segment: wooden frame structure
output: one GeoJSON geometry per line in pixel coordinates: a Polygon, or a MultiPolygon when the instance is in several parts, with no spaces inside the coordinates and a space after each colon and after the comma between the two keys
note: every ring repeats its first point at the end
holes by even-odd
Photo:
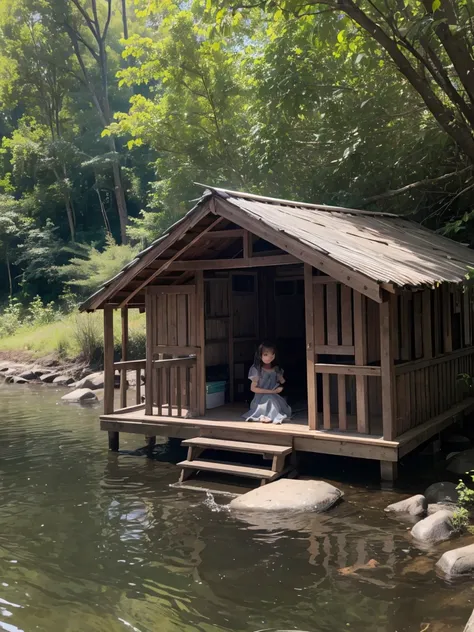
{"type": "MultiPolygon", "coordinates": [[[[409,236],[399,236],[401,219],[357,211],[296,203],[214,189],[207,192],[191,212],[83,305],[82,310],[104,309],[105,375],[104,413],[101,417],[101,428],[108,431],[110,449],[118,450],[119,432],[192,438],[200,435],[260,442],[271,441],[300,450],[380,460],[382,478],[394,480],[398,460],[473,408],[474,403],[460,376],[474,374],[474,294],[461,283],[470,264],[474,266],[474,254],[462,246],[412,225],[418,243],[440,240],[450,267],[439,254],[440,244],[418,256],[419,243],[409,244],[409,236]],[[230,407],[206,411],[206,383],[211,367],[226,365],[230,405],[237,399],[257,342],[270,334],[280,338],[288,330],[293,331],[289,348],[301,343],[301,366],[305,366],[306,414],[281,426],[246,423],[239,417],[244,408],[230,407]],[[363,224],[367,222],[371,242],[403,248],[419,260],[399,271],[392,262],[394,277],[380,278],[380,272],[369,271],[361,248],[360,266],[350,265],[328,249],[312,246],[306,237],[319,217],[345,221],[366,240],[363,224]],[[128,308],[146,309],[147,350],[145,360],[128,360],[128,308]],[[122,360],[114,363],[113,310],[121,309],[122,360]],[[133,404],[127,399],[127,373],[134,370],[138,386],[133,404]],[[399,283],[421,267],[431,283],[399,283]],[[120,406],[114,410],[114,374],[121,373],[120,406]],[[285,305],[284,292],[276,304],[275,283],[294,293],[285,305]],[[282,325],[278,334],[278,321],[290,314],[297,319],[282,325]],[[301,223],[288,224],[287,216],[293,211],[301,223]]],[[[351,232],[346,247],[353,247],[351,232]]]]}

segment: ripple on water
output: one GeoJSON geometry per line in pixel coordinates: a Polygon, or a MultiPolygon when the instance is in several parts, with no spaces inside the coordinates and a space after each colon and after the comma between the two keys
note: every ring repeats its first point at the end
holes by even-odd
{"type": "Polygon", "coordinates": [[[140,456],[140,437],[122,435],[123,454],[108,454],[105,434],[98,429],[98,408],[66,407],[57,403],[62,391],[48,386],[22,388],[2,384],[0,391],[3,415],[0,419],[0,629],[9,631],[88,632],[148,631],[173,632],[270,632],[285,631],[331,632],[344,629],[363,632],[417,632],[430,622],[429,632],[441,621],[445,632],[461,629],[471,611],[471,589],[465,584],[453,588],[433,573],[437,552],[419,552],[407,534],[407,525],[383,515],[382,508],[397,496],[347,486],[345,501],[324,516],[302,515],[235,514],[228,512],[227,503],[216,496],[181,491],[168,487],[179,477],[176,466],[140,456]],[[373,558],[379,565],[367,571],[360,567],[373,558]],[[338,573],[340,568],[351,569],[345,574],[338,573]]]}

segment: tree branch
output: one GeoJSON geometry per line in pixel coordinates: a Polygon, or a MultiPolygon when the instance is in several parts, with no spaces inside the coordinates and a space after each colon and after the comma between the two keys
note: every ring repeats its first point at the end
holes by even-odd
{"type": "Polygon", "coordinates": [[[367,204],[404,194],[414,189],[422,187],[430,184],[437,183],[447,180],[455,176],[459,176],[473,170],[472,166],[468,166],[458,171],[451,172],[435,178],[426,179],[415,182],[394,190],[390,190],[380,194],[371,197],[364,200],[362,204],[367,204]]]}

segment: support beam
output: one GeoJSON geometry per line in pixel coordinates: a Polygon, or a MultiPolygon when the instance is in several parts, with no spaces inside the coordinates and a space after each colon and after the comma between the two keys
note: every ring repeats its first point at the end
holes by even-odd
{"type": "Polygon", "coordinates": [[[240,269],[273,266],[301,264],[302,261],[291,255],[281,254],[283,255],[274,255],[244,258],[200,260],[179,261],[169,264],[168,271],[218,270],[240,269]]]}
{"type": "Polygon", "coordinates": [[[311,430],[317,430],[317,388],[315,366],[314,331],[314,315],[313,292],[313,267],[305,263],[304,268],[305,315],[306,331],[306,353],[307,375],[308,418],[308,425],[311,430]]]}
{"type": "MultiPolygon", "coordinates": [[[[114,346],[113,323],[113,308],[107,305],[104,308],[104,414],[112,414],[114,411],[114,346]]],[[[109,432],[109,450],[118,451],[119,445],[119,432],[109,432]]]]}
{"type": "Polygon", "coordinates": [[[398,474],[398,463],[390,461],[380,461],[380,466],[381,480],[386,483],[393,484],[397,478],[398,474]]]}
{"type": "Polygon", "coordinates": [[[253,234],[246,230],[244,231],[243,242],[243,258],[246,259],[251,258],[253,254],[253,234]]]}
{"type": "Polygon", "coordinates": [[[382,411],[383,431],[383,437],[386,441],[395,439],[397,432],[395,425],[396,416],[395,411],[395,402],[394,389],[395,383],[393,351],[392,330],[392,319],[393,303],[396,296],[392,294],[384,293],[383,297],[383,301],[380,307],[380,330],[381,378],[382,411]]]}
{"type": "Polygon", "coordinates": [[[198,377],[197,381],[198,395],[198,411],[200,415],[204,415],[206,408],[206,373],[205,350],[205,305],[204,280],[203,271],[197,271],[195,279],[196,293],[197,346],[199,349],[197,359],[197,373],[198,377]]]}
{"type": "Polygon", "coordinates": [[[154,309],[156,305],[156,300],[154,296],[148,292],[146,294],[146,309],[145,313],[146,317],[146,358],[145,381],[145,411],[146,415],[152,415],[153,411],[153,402],[154,364],[154,345],[155,335],[153,330],[153,326],[156,316],[154,313],[154,309]]]}
{"type": "MultiPolygon", "coordinates": [[[[123,308],[121,311],[121,328],[122,340],[121,361],[127,361],[128,357],[128,340],[129,336],[128,321],[128,308],[123,308]]],[[[122,370],[120,373],[120,407],[124,409],[127,405],[127,387],[126,370],[122,370]]]]}
{"type": "MultiPolygon", "coordinates": [[[[367,347],[366,324],[366,298],[361,293],[356,291],[353,297],[354,321],[354,342],[355,364],[361,366],[367,366],[367,347]]],[[[367,399],[367,377],[363,375],[356,375],[356,400],[357,422],[357,432],[366,434],[369,433],[369,429],[367,399]]]]}
{"type": "Polygon", "coordinates": [[[170,258],[165,262],[135,289],[127,297],[120,305],[120,307],[124,307],[129,301],[154,279],[170,267],[171,263],[178,258],[203,238],[211,230],[223,220],[219,217],[207,227],[198,234],[198,235],[179,250],[170,258]]]}

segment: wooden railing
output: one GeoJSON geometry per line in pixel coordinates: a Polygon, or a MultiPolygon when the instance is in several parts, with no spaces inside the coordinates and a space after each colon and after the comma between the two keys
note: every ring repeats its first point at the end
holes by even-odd
{"type": "Polygon", "coordinates": [[[342,431],[350,430],[365,433],[369,432],[368,426],[360,421],[368,418],[367,383],[367,377],[380,377],[381,371],[379,366],[332,364],[315,363],[316,375],[321,374],[322,411],[323,429],[327,430],[334,429],[342,431]],[[355,427],[348,423],[348,414],[353,417],[355,412],[357,421],[355,427]]]}
{"type": "Polygon", "coordinates": [[[155,415],[155,408],[157,416],[172,416],[181,417],[197,411],[197,356],[188,357],[154,360],[151,380],[146,379],[145,397],[146,414],[155,415]]]}
{"type": "Polygon", "coordinates": [[[128,385],[127,374],[130,370],[135,372],[136,387],[135,404],[137,406],[142,404],[141,394],[142,378],[145,374],[146,360],[140,359],[142,360],[114,362],[114,371],[119,372],[120,378],[120,409],[127,408],[128,406],[128,385]]]}
{"type": "Polygon", "coordinates": [[[397,434],[399,435],[447,411],[465,398],[466,390],[459,378],[462,374],[473,375],[474,365],[474,347],[470,347],[438,357],[404,363],[395,367],[395,378],[397,434]]]}
{"type": "Polygon", "coordinates": [[[146,374],[146,360],[122,361],[114,363],[114,370],[120,374],[120,410],[131,407],[144,406],[149,414],[181,417],[189,412],[197,411],[196,356],[189,357],[153,360],[151,381],[146,374]],[[133,404],[127,400],[129,387],[127,376],[128,371],[134,371],[136,383],[135,400],[133,404]],[[143,399],[143,389],[146,393],[143,399]]]}

